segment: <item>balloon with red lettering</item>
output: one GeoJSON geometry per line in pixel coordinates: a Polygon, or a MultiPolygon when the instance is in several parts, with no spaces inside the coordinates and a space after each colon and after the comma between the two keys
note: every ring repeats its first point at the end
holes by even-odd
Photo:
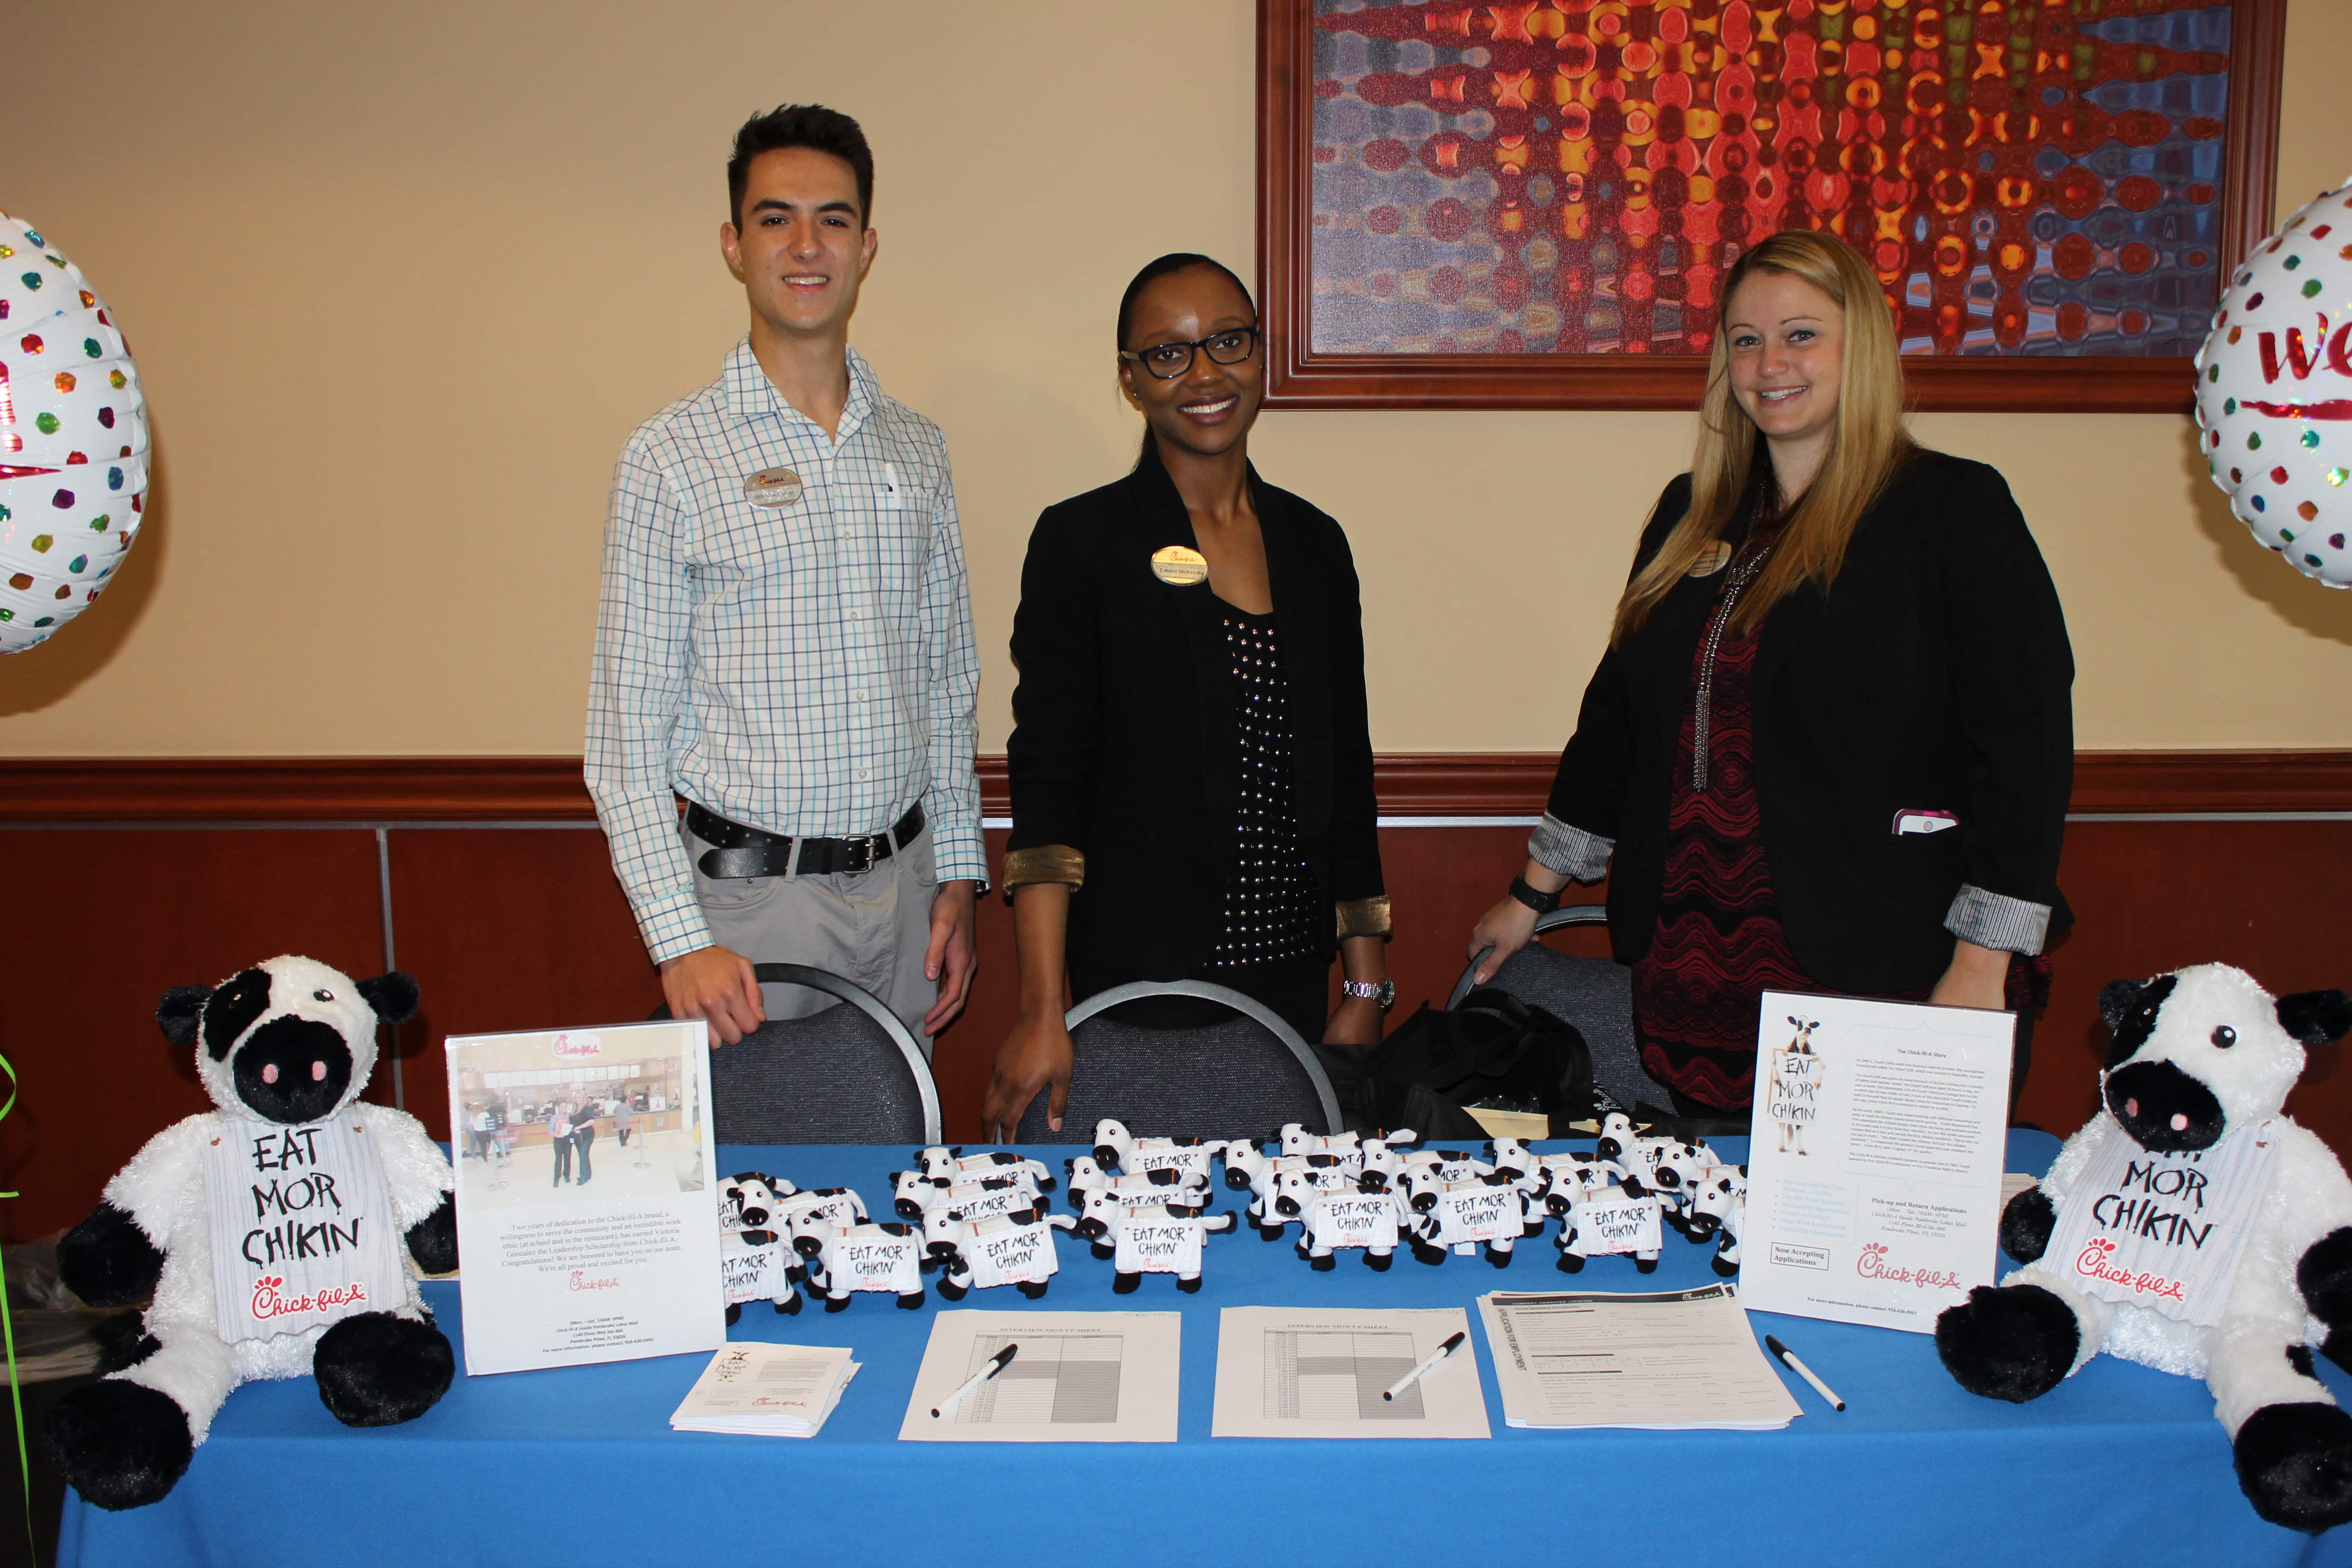
{"type": "Polygon", "coordinates": [[[0,654],[23,652],[51,637],[100,596],[138,535],[148,483],[149,432],[138,373],[110,312],[77,268],[40,232],[21,220],[0,212],[0,654]]]}
{"type": "Polygon", "coordinates": [[[2352,586],[2352,179],[2316,198],[2255,249],[2232,275],[2213,328],[2196,358],[2196,408],[2201,447],[2215,482],[2231,497],[2231,510],[2260,541],[2298,570],[2331,587],[2352,586]]]}

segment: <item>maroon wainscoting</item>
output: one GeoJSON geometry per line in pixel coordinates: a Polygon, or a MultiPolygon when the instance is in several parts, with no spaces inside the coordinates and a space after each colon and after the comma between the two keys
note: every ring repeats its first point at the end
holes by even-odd
{"type": "MultiPolygon", "coordinates": [[[[580,785],[576,758],[0,763],[0,847],[16,888],[0,951],[0,1047],[22,1077],[22,1099],[0,1127],[0,1184],[24,1194],[0,1208],[0,1235],[17,1240],[74,1222],[147,1135],[204,1104],[186,1051],[161,1041],[151,1013],[166,985],[217,980],[257,958],[299,950],[364,975],[384,963],[374,826],[385,826],[398,964],[419,977],[424,1016],[396,1032],[406,1101],[437,1135],[446,1135],[445,1036],[644,1017],[660,997],[580,785]],[[355,825],[267,830],[261,821],[355,825]]],[[[2352,921],[2344,915],[2343,868],[2352,864],[2352,822],[2195,821],[2074,822],[2062,875],[2079,925],[2056,952],[2057,983],[2019,1114],[2063,1132],[2089,1112],[2102,1044],[2095,997],[2105,981],[2217,958],[2244,965],[2275,991],[2352,983],[2352,921]]],[[[1402,1013],[1446,994],[1461,969],[1469,925],[1497,895],[1523,854],[1524,826],[1477,824],[1384,827],[1381,836],[1398,930],[1389,955],[1402,1013]]],[[[2108,754],[2080,758],[2074,809],[2097,814],[2352,811],[2352,753],[2108,754]]],[[[1379,767],[1382,812],[1393,816],[1518,816],[1539,811],[1552,759],[1507,755],[1385,757],[1379,767]]],[[[980,908],[981,974],[967,1013],[939,1040],[935,1063],[951,1137],[975,1138],[991,1058],[1016,1011],[1009,910],[993,896],[980,908]]],[[[2338,1145],[2352,1150],[2352,1077],[2322,1047],[2292,1108],[2338,1145]]],[[[983,759],[983,795],[992,816],[1006,811],[1001,759],[983,759]]],[[[1602,952],[1602,935],[1588,929],[1561,939],[1573,951],[1602,952]]],[[[373,1097],[391,1099],[390,1067],[380,1068],[373,1097]]]]}

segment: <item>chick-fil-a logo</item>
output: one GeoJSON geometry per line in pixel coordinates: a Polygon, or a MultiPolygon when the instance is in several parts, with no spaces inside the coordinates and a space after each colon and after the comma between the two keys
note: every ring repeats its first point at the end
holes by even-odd
{"type": "Polygon", "coordinates": [[[2159,1275],[2113,1266],[2108,1260],[2118,1246],[2113,1239],[2102,1237],[2092,1239],[2074,1260],[2076,1273],[2129,1289],[2136,1296],[2146,1296],[2155,1300],[2184,1301],[2184,1282],[2159,1275]]]}
{"type": "Polygon", "coordinates": [[[282,1276],[268,1274],[257,1279],[251,1301],[251,1315],[261,1321],[279,1317],[330,1310],[366,1302],[365,1286],[356,1281],[349,1285],[324,1289],[316,1292],[289,1296],[279,1294],[285,1281],[282,1276]]]}
{"type": "Polygon", "coordinates": [[[568,1289],[574,1292],[599,1290],[617,1288],[619,1282],[617,1279],[607,1277],[592,1277],[584,1271],[575,1270],[570,1276],[568,1289]]]}
{"type": "Polygon", "coordinates": [[[1864,1278],[1889,1283],[1910,1285],[1924,1289],[1957,1290],[1961,1286],[1958,1273],[1945,1270],[1916,1269],[1891,1265],[1887,1259],[1888,1247],[1882,1242],[1866,1243],[1857,1261],[1857,1273],[1864,1278]]]}
{"type": "Polygon", "coordinates": [[[590,1058],[601,1055],[601,1037],[593,1033],[560,1033],[555,1037],[552,1047],[552,1055],[559,1058],[590,1058]]]}

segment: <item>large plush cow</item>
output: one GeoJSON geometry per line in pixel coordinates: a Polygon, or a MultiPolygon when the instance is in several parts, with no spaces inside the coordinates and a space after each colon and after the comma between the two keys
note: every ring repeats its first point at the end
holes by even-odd
{"type": "Polygon", "coordinates": [[[2273,997],[2241,970],[2208,963],[2144,981],[2116,981],[2101,994],[2101,1013],[2114,1037],[2101,1075],[2104,1109],[2067,1141],[2044,1182],[2011,1200],[2000,1226],[2003,1247],[2026,1263],[1998,1288],[1980,1287],[1938,1319],[1936,1340],[1946,1366],[1967,1389],[2019,1403],[2047,1394],[2100,1351],[2208,1382],[2245,1493],[2262,1518],[2311,1531],[2352,1521],[2352,1420],[2312,1373],[2315,1344],[2342,1363],[2352,1341],[2352,1182],[2331,1150],[2282,1110],[2306,1062],[2305,1047],[2336,1041],[2352,1028],[2352,998],[2338,989],[2273,997]]]}

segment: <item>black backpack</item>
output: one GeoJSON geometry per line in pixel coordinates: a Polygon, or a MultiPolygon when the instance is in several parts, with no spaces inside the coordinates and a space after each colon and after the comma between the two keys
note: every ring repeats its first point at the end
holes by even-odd
{"type": "Polygon", "coordinates": [[[1487,1135],[1466,1107],[1543,1112],[1559,1136],[1568,1122],[1594,1116],[1594,1079],[1589,1047],[1574,1026],[1498,988],[1474,989],[1457,1010],[1439,1010],[1424,1005],[1376,1047],[1318,1047],[1332,1079],[1348,1124],[1362,1133],[1410,1126],[1424,1140],[1478,1140],[1487,1135]]]}

